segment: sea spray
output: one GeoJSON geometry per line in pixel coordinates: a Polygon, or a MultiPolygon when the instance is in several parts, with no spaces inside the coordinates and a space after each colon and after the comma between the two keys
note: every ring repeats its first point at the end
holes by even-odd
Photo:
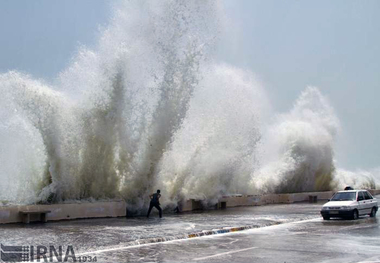
{"type": "Polygon", "coordinates": [[[81,46],[68,68],[60,74],[55,85],[50,85],[25,74],[12,71],[0,75],[0,195],[0,199],[17,203],[35,203],[62,202],[71,200],[123,198],[127,201],[129,210],[141,211],[148,202],[148,195],[160,187],[163,194],[163,205],[174,205],[181,199],[193,198],[214,204],[221,195],[239,193],[315,191],[337,188],[351,184],[356,187],[374,187],[378,182],[374,173],[353,173],[335,168],[334,153],[334,142],[339,133],[339,122],[330,104],[317,88],[306,88],[290,112],[276,115],[273,120],[271,107],[264,90],[251,73],[213,60],[212,54],[220,29],[220,3],[213,1],[133,1],[120,2],[108,27],[103,30],[97,47],[93,50],[81,46]]]}
{"type": "MultiPolygon", "coordinates": [[[[44,186],[52,184],[52,176],[57,176],[57,181],[59,181],[60,169],[60,149],[63,143],[59,142],[61,118],[64,113],[62,105],[64,100],[59,93],[54,91],[39,81],[33,80],[28,76],[15,72],[10,72],[1,76],[1,90],[4,95],[2,103],[2,113],[8,113],[6,118],[2,119],[3,123],[12,125],[18,132],[13,134],[12,140],[4,143],[10,148],[14,147],[19,151],[19,156],[15,155],[1,160],[6,167],[7,162],[22,163],[21,167],[14,167],[14,171],[11,171],[11,180],[25,177],[19,173],[25,173],[29,175],[29,179],[19,185],[23,188],[27,188],[33,186],[25,182],[33,181],[34,186],[42,189],[44,186]],[[45,156],[44,168],[36,167],[39,163],[29,162],[33,159],[45,156]],[[27,145],[24,146],[29,155],[22,154],[24,150],[17,147],[16,141],[21,140],[27,145]],[[34,178],[28,170],[33,171],[38,170],[41,175],[34,178]],[[29,139],[24,138],[24,134],[28,134],[29,139]],[[37,145],[41,142],[41,148],[37,145]],[[27,165],[31,165],[31,167],[24,167],[27,165]],[[16,120],[19,125],[15,125],[16,120]]],[[[23,199],[24,194],[21,194],[19,199],[23,199]]],[[[25,189],[26,192],[31,189],[25,189]]],[[[12,194],[11,197],[16,197],[12,194]]]]}
{"type": "MultiPolygon", "coordinates": [[[[156,182],[158,165],[173,139],[174,135],[181,125],[186,116],[187,112],[194,89],[198,84],[200,75],[199,70],[200,63],[206,58],[204,54],[214,40],[214,23],[218,21],[214,16],[217,12],[218,4],[196,1],[192,2],[169,1],[158,4],[153,2],[151,6],[145,6],[148,10],[148,19],[143,28],[146,34],[141,35],[137,31],[137,39],[148,47],[144,51],[151,52],[144,62],[149,62],[143,70],[151,74],[150,79],[152,83],[144,83],[145,78],[138,79],[146,88],[143,98],[154,102],[147,102],[150,106],[141,120],[145,127],[136,152],[132,154],[131,168],[122,175],[124,183],[121,188],[121,193],[129,202],[133,206],[139,208],[146,204],[147,195],[152,192],[156,182]],[[151,89],[155,90],[152,95],[151,89]]],[[[137,85],[137,93],[141,92],[141,84],[131,81],[132,85],[137,85]]],[[[124,20],[126,13],[122,13],[120,20],[124,20]]]]}
{"type": "Polygon", "coordinates": [[[169,200],[188,199],[193,198],[215,203],[220,195],[238,193],[251,193],[248,183],[252,172],[257,165],[256,149],[261,137],[260,127],[264,117],[270,108],[268,100],[264,91],[251,73],[223,64],[206,65],[201,72],[204,74],[194,93],[187,116],[181,128],[175,135],[170,150],[165,152],[160,168],[158,187],[166,189],[169,200]]]}
{"type": "Polygon", "coordinates": [[[293,108],[289,113],[281,114],[277,116],[265,135],[263,144],[267,150],[266,158],[262,168],[256,173],[254,173],[252,184],[255,188],[265,192],[274,192],[283,193],[330,190],[335,170],[334,161],[334,143],[339,130],[339,122],[333,109],[326,98],[322,95],[318,89],[314,87],[309,87],[300,95],[293,108]]]}
{"type": "MultiPolygon", "coordinates": [[[[200,80],[199,67],[215,39],[215,28],[219,4],[214,2],[194,1],[190,2],[176,1],[125,1],[117,8],[109,27],[104,30],[96,50],[89,50],[82,46],[71,66],[60,74],[59,83],[54,87],[46,85],[19,73],[12,72],[1,75],[1,90],[11,98],[1,106],[8,107],[12,100],[11,110],[18,111],[18,116],[34,134],[34,148],[43,153],[38,157],[45,160],[42,169],[37,163],[40,175],[32,179],[40,188],[28,202],[58,202],[70,199],[103,198],[124,197],[132,208],[140,209],[146,202],[147,194],[152,191],[158,171],[157,166],[171,143],[174,135],[186,117],[194,89],[200,80]]],[[[16,201],[20,198],[15,195],[6,197],[12,201],[16,201]]],[[[13,116],[7,115],[5,122],[12,120],[13,116]]],[[[8,129],[5,124],[1,128],[8,129]]],[[[20,155],[14,158],[21,159],[20,155]]]]}
{"type": "Polygon", "coordinates": [[[362,170],[358,169],[354,171],[350,171],[340,168],[336,170],[336,175],[333,182],[335,189],[343,189],[347,186],[351,186],[355,189],[376,189],[380,184],[380,168],[377,168],[369,170],[362,170]]]}

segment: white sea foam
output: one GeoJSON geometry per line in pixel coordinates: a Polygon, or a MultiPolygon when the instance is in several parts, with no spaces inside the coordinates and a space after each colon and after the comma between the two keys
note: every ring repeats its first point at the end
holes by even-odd
{"type": "Polygon", "coordinates": [[[308,87],[300,96],[294,105],[290,112],[276,116],[273,124],[269,126],[268,130],[263,139],[266,150],[263,160],[263,166],[253,177],[252,184],[261,191],[270,192],[296,192],[322,190],[327,190],[331,188],[331,182],[334,175],[334,141],[339,130],[339,122],[334,111],[326,99],[316,87],[308,87]]]}
{"type": "Polygon", "coordinates": [[[344,187],[349,186],[353,187],[355,189],[376,189],[380,184],[380,168],[370,169],[372,170],[366,170],[358,169],[354,171],[350,171],[343,169],[339,168],[336,172],[335,180],[334,181],[334,185],[336,189],[344,189],[344,187]]]}

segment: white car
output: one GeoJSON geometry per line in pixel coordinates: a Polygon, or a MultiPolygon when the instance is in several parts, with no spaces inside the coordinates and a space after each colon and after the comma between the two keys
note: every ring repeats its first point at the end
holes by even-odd
{"type": "Polygon", "coordinates": [[[374,218],[378,209],[378,204],[377,199],[372,196],[368,191],[364,190],[348,190],[346,191],[340,191],[334,194],[334,195],[322,208],[320,212],[324,220],[328,220],[332,217],[339,217],[343,218],[347,217],[355,220],[362,215],[369,215],[374,218]]]}

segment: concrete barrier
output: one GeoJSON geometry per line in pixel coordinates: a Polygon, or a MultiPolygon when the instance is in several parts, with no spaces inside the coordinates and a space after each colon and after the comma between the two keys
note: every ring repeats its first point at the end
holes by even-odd
{"type": "MultiPolygon", "coordinates": [[[[311,199],[314,203],[319,200],[323,200],[327,201],[329,199],[334,195],[334,191],[326,191],[322,192],[308,192],[300,193],[278,194],[252,195],[242,195],[224,196],[219,198],[218,202],[214,207],[218,209],[233,207],[246,206],[257,206],[273,204],[288,204],[300,202],[309,202],[311,199]]],[[[208,209],[208,207],[204,207],[203,200],[197,200],[191,199],[182,202],[179,206],[179,210],[182,212],[194,211],[197,210],[208,209]]],[[[370,191],[372,195],[380,195],[380,190],[371,189],[370,191]]]]}
{"type": "MultiPolygon", "coordinates": [[[[22,222],[22,218],[21,211],[28,211],[35,212],[48,210],[51,212],[46,214],[46,221],[52,221],[74,219],[92,218],[117,217],[126,216],[126,203],[122,200],[117,200],[117,201],[86,203],[40,205],[7,206],[0,206],[0,224],[22,222]]],[[[41,214],[36,213],[30,217],[30,221],[41,221],[41,214]]]]}
{"type": "Polygon", "coordinates": [[[316,199],[319,200],[327,200],[331,198],[335,192],[329,191],[325,192],[312,192],[300,193],[296,193],[290,194],[289,200],[290,198],[290,203],[301,202],[307,201],[309,200],[309,196],[316,196],[316,199]]]}
{"type": "Polygon", "coordinates": [[[234,196],[225,196],[219,199],[219,203],[226,203],[226,207],[249,206],[261,205],[276,204],[288,204],[298,202],[305,202],[310,200],[310,196],[312,196],[314,200],[325,200],[330,199],[334,192],[330,191],[325,192],[308,192],[304,193],[282,194],[276,194],[256,195],[234,196]]]}
{"type": "MultiPolygon", "coordinates": [[[[126,202],[122,200],[88,203],[62,204],[40,205],[6,206],[0,206],[0,224],[11,223],[17,223],[22,222],[22,216],[19,212],[26,211],[32,211],[36,212],[49,210],[50,212],[46,214],[46,221],[52,221],[73,219],[94,218],[117,217],[126,216],[126,202]]],[[[220,198],[218,202],[214,207],[217,209],[232,207],[247,206],[258,206],[272,204],[289,204],[299,202],[304,202],[309,201],[311,195],[318,200],[326,200],[331,198],[334,192],[330,191],[324,192],[311,192],[303,193],[281,194],[251,195],[246,195],[224,196],[220,198]]],[[[209,207],[204,207],[203,200],[198,200],[192,199],[183,201],[178,205],[179,211],[183,212],[207,209],[209,207]]],[[[30,216],[30,222],[43,220],[40,213],[36,213],[30,216]]],[[[380,195],[380,190],[369,190],[372,195],[380,195]]]]}
{"type": "MultiPolygon", "coordinates": [[[[224,196],[220,198],[215,206],[216,209],[226,208],[230,207],[249,206],[257,206],[273,204],[289,204],[299,202],[308,202],[311,196],[313,201],[320,200],[328,200],[333,196],[334,192],[332,191],[327,191],[325,192],[307,192],[303,193],[281,194],[250,195],[244,195],[224,196]]],[[[182,202],[179,206],[180,211],[184,212],[198,210],[202,209],[202,200],[198,200],[191,199],[182,202]]]]}

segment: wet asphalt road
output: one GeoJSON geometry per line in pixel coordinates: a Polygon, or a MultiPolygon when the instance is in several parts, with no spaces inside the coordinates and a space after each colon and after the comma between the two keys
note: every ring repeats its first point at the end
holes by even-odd
{"type": "Polygon", "coordinates": [[[162,221],[156,217],[150,219],[140,218],[128,219],[124,218],[83,220],[24,225],[15,224],[0,227],[0,243],[8,245],[63,245],[73,245],[76,255],[81,257],[96,256],[98,261],[106,262],[373,262],[380,261],[380,224],[377,218],[363,217],[356,221],[346,220],[335,220],[323,221],[318,213],[322,203],[316,204],[300,204],[234,208],[230,209],[178,215],[168,215],[162,221]],[[236,226],[253,226],[258,228],[239,232],[187,239],[183,239],[189,234],[205,230],[218,229],[236,226]],[[138,240],[146,240],[156,238],[174,239],[175,240],[143,245],[130,244],[138,240]]]}
{"type": "Polygon", "coordinates": [[[125,248],[111,248],[98,251],[100,253],[88,253],[92,255],[98,255],[99,260],[124,262],[128,261],[149,262],[277,262],[380,262],[380,229],[378,219],[366,217],[356,221],[342,220],[336,220],[324,221],[319,218],[285,223],[277,225],[234,233],[177,241],[125,248]]]}

